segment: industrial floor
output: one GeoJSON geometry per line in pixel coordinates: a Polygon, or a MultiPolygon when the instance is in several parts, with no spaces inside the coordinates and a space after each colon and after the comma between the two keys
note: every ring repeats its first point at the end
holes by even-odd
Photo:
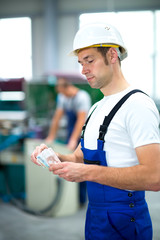
{"type": "MultiPolygon", "coordinates": [[[[35,216],[25,213],[18,209],[14,206],[9,203],[5,203],[0,200],[0,240],[84,240],[84,228],[86,207],[82,208],[75,214],[71,216],[65,217],[53,218],[39,217],[35,216]]],[[[151,192],[147,192],[146,195],[150,211],[153,224],[154,234],[153,240],[160,240],[160,192],[155,193],[151,192]]]]}

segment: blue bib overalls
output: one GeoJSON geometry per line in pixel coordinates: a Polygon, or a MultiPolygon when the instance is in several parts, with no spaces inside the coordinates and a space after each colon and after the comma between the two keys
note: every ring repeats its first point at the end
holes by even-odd
{"type": "MultiPolygon", "coordinates": [[[[147,204],[145,200],[145,191],[130,191],[122,190],[93,182],[87,182],[88,199],[89,201],[86,218],[85,233],[85,239],[88,240],[152,240],[152,226],[147,204]]],[[[141,90],[133,90],[122,98],[110,113],[105,119],[103,123],[100,127],[99,137],[97,141],[97,149],[93,150],[87,149],[84,146],[84,134],[85,128],[91,116],[91,114],[87,120],[83,128],[82,134],[81,141],[82,150],[84,155],[84,164],[95,164],[107,167],[106,155],[103,149],[104,141],[104,137],[107,131],[108,126],[117,111],[127,98],[132,94],[141,90]]]]}
{"type": "Polygon", "coordinates": [[[69,140],[73,131],[77,118],[76,113],[74,111],[70,110],[65,110],[65,113],[67,117],[67,144],[69,140]]]}

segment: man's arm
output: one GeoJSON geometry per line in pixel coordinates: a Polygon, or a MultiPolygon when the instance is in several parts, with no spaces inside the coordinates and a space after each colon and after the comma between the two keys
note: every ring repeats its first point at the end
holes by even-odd
{"type": "Polygon", "coordinates": [[[69,149],[74,150],[76,147],[81,134],[82,128],[85,122],[86,118],[86,112],[82,111],[79,111],[77,114],[77,118],[73,131],[69,140],[68,145],[69,149]]]}
{"type": "MultiPolygon", "coordinates": [[[[81,144],[79,144],[79,145],[73,153],[65,155],[58,153],[56,153],[58,157],[62,163],[60,163],[58,163],[59,167],[56,169],[60,168],[59,169],[63,167],[63,165],[61,164],[64,164],[66,162],[70,163],[74,163],[75,165],[79,163],[81,163],[82,166],[83,160],[83,154],[81,150],[81,144]]],[[[31,159],[33,163],[34,162],[36,165],[41,165],[39,164],[38,164],[37,159],[38,154],[40,154],[43,150],[48,148],[47,145],[43,144],[42,144],[38,146],[37,146],[31,155],[31,159]]],[[[57,164],[54,164],[54,166],[57,165],[57,164]]]]}
{"type": "Polygon", "coordinates": [[[46,139],[44,140],[47,142],[51,142],[55,139],[57,132],[57,131],[59,127],[59,122],[62,117],[64,113],[63,109],[58,108],[55,112],[54,116],[53,116],[50,128],[49,133],[46,139]]]}
{"type": "Polygon", "coordinates": [[[139,165],[134,166],[130,167],[120,168],[108,167],[91,165],[79,164],[75,164],[67,162],[63,162],[61,165],[52,166],[50,170],[55,174],[57,174],[61,177],[69,181],[81,182],[82,181],[91,181],[121,189],[135,190],[139,190],[160,191],[160,144],[151,144],[143,146],[136,148],[137,156],[139,160],[139,165]]]}
{"type": "Polygon", "coordinates": [[[149,144],[151,145],[147,145],[140,147],[139,146],[136,150],[137,155],[140,164],[135,166],[123,168],[103,167],[97,168],[99,167],[92,168],[92,165],[90,170],[91,174],[86,177],[88,181],[92,181],[107,185],[118,188],[122,189],[137,190],[149,190],[156,191],[160,190],[160,144],[149,144]]]}
{"type": "Polygon", "coordinates": [[[84,163],[83,158],[83,154],[81,150],[81,145],[80,143],[73,153],[65,155],[58,153],[56,153],[58,157],[61,161],[62,162],[67,162],[80,163],[84,163]]]}

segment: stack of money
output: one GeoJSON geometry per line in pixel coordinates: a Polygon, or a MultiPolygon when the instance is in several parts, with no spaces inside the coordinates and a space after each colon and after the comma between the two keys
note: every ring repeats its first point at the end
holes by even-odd
{"type": "Polygon", "coordinates": [[[42,167],[49,168],[51,164],[56,164],[60,162],[60,161],[56,154],[52,149],[53,148],[46,148],[48,149],[44,149],[37,157],[37,161],[42,167]]]}

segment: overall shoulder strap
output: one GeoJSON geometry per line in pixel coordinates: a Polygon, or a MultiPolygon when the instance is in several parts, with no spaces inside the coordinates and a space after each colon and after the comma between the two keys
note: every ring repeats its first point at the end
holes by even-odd
{"type": "Polygon", "coordinates": [[[85,123],[82,128],[81,137],[82,138],[84,138],[84,133],[87,125],[90,118],[97,106],[95,106],[95,107],[90,114],[87,119],[85,123]]]}
{"type": "Polygon", "coordinates": [[[114,116],[123,104],[131,95],[135,93],[140,92],[147,95],[147,94],[142,91],[138,89],[135,89],[133,90],[128,93],[123,97],[119,100],[119,102],[115,105],[111,111],[108,116],[106,116],[104,120],[102,125],[100,125],[99,134],[99,138],[97,138],[103,141],[109,125],[114,116]]]}

